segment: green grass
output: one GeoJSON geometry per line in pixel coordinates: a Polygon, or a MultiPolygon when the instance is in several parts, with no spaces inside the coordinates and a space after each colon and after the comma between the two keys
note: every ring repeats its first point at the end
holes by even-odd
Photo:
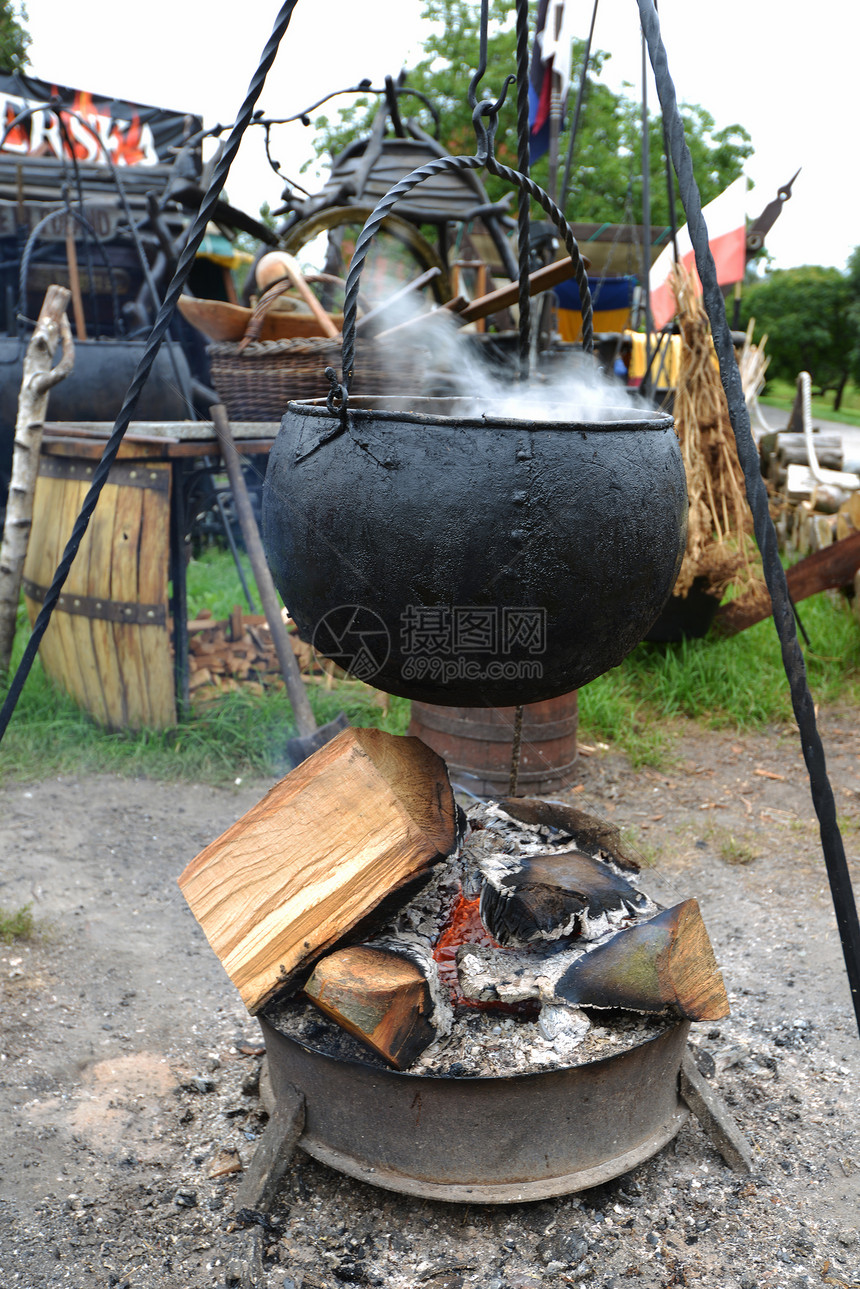
{"type": "MultiPolygon", "coordinates": [[[[250,776],[272,776],[286,772],[285,744],[295,729],[284,692],[224,694],[172,730],[107,733],[49,683],[37,661],[0,748],[0,777],[24,780],[98,772],[163,779],[223,783],[250,776]]],[[[671,761],[678,720],[693,719],[707,727],[751,730],[794,723],[788,689],[773,622],[769,619],[730,639],[707,638],[671,644],[640,644],[624,662],[579,691],[580,730],[583,741],[603,741],[626,753],[635,765],[657,765],[671,761]]],[[[813,646],[804,650],[814,701],[828,704],[860,701],[860,628],[844,596],[828,592],[801,603],[800,614],[813,646]]],[[[372,691],[354,683],[336,683],[330,691],[314,684],[308,692],[318,722],[322,724],[344,709],[352,725],[375,725],[394,733],[405,733],[409,719],[409,702],[392,696],[387,714],[376,704],[372,691]]],[[[243,600],[230,555],[212,550],[189,566],[190,612],[210,608],[217,619],[243,600]]],[[[28,634],[22,610],[14,663],[28,634]]]]}
{"type": "MultiPolygon", "coordinates": [[[[203,610],[209,610],[216,620],[228,617],[234,606],[239,604],[244,612],[248,611],[247,604],[232,557],[226,552],[211,545],[189,561],[186,572],[189,617],[194,618],[203,610]]],[[[260,603],[248,558],[242,550],[240,560],[255,606],[255,612],[260,612],[260,603]]]]}
{"type": "Polygon", "coordinates": [[[10,912],[0,907],[0,943],[9,945],[15,941],[24,941],[32,939],[35,933],[35,925],[31,905],[27,904],[17,910],[10,912]]]}
{"type": "MultiPolygon", "coordinates": [[[[0,746],[0,779],[31,780],[63,774],[103,773],[222,784],[246,776],[283,774],[289,768],[285,751],[287,740],[296,732],[285,692],[273,690],[261,696],[246,692],[229,693],[199,709],[173,729],[109,732],[100,727],[47,678],[37,658],[0,746]]],[[[320,725],[344,710],[353,726],[377,726],[393,733],[405,733],[409,719],[409,702],[392,696],[387,714],[373,700],[372,691],[356,683],[335,683],[332,689],[309,686],[309,700],[320,725]]],[[[192,615],[208,606],[218,618],[243,599],[230,555],[213,551],[205,560],[191,562],[189,581],[195,580],[189,601],[192,615]]],[[[11,668],[16,668],[30,630],[22,604],[11,668]]]]}
{"type": "MultiPolygon", "coordinates": [[[[770,618],[727,640],[710,637],[671,644],[641,644],[624,662],[579,691],[580,726],[584,737],[611,742],[627,753],[635,764],[657,764],[671,756],[671,726],[677,718],[691,718],[711,728],[761,729],[771,725],[791,723],[794,718],[777,635],[770,618]]],[[[860,627],[844,597],[829,592],[803,602],[798,610],[813,647],[803,647],[810,687],[816,703],[857,702],[860,697],[860,627]]]]}
{"type": "MultiPolygon", "coordinates": [[[[839,411],[834,411],[835,391],[830,391],[823,397],[813,397],[812,402],[813,418],[833,421],[849,425],[860,426],[860,388],[849,382],[845,389],[839,411]]],[[[797,386],[789,381],[773,379],[767,382],[765,394],[759,400],[761,404],[789,412],[793,405],[797,386]]]]}

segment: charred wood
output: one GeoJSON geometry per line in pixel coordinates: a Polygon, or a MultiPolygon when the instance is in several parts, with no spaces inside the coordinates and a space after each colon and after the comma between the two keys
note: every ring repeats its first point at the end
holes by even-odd
{"type": "Polygon", "coordinates": [[[499,854],[489,857],[480,863],[485,880],[482,887],[480,909],[482,922],[501,945],[513,945],[555,940],[581,935],[589,939],[597,939],[619,922],[649,908],[649,899],[607,865],[580,851],[570,850],[515,858],[499,854]]]}

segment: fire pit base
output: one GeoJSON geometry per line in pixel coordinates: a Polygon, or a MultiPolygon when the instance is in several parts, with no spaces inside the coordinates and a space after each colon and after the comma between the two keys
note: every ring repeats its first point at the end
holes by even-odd
{"type": "Polygon", "coordinates": [[[298,1144],[313,1158],[359,1180],[411,1196],[461,1203],[506,1203],[539,1200],[589,1188],[619,1176],[655,1154],[676,1135],[689,1113],[679,1094],[679,1076],[690,1024],[683,1020],[634,1048],[574,1067],[506,1077],[470,1078],[414,1076],[328,1056],[284,1035],[261,1016],[274,1107],[298,1090],[305,1099],[305,1128],[298,1144]]]}

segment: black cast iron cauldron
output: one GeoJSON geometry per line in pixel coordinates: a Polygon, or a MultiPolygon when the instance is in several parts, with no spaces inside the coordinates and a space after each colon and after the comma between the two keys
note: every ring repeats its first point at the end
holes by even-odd
{"type": "Polygon", "coordinates": [[[302,638],[360,678],[394,694],[446,706],[504,706],[545,700],[577,689],[622,660],[654,623],[672,590],[685,546],[687,507],[685,473],[671,417],[623,408],[593,422],[510,420],[469,400],[382,398],[350,398],[347,411],[330,411],[325,402],[290,403],[269,460],[263,504],[264,539],[273,577],[302,638]]]}

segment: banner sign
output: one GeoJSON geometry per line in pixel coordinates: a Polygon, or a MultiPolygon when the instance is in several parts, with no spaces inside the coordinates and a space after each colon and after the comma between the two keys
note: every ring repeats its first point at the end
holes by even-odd
{"type": "Polygon", "coordinates": [[[98,95],[37,80],[26,75],[0,73],[0,137],[8,130],[0,154],[69,160],[74,157],[81,162],[106,165],[105,148],[117,166],[147,166],[171,164],[176,148],[203,127],[201,117],[98,95]],[[37,110],[12,127],[12,122],[23,112],[42,106],[59,99],[56,109],[37,110]]]}

